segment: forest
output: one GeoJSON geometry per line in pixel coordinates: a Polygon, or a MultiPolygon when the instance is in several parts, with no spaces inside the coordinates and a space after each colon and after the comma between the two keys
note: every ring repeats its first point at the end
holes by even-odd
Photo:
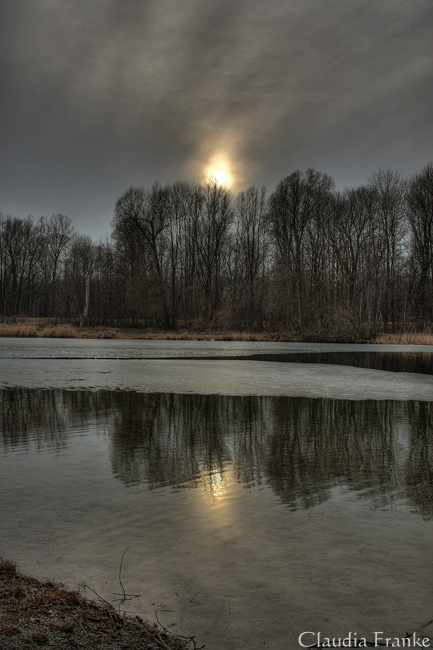
{"type": "Polygon", "coordinates": [[[296,171],[282,180],[270,194],[264,187],[253,186],[235,195],[225,186],[212,180],[202,185],[190,182],[155,183],[151,188],[130,187],[118,199],[114,207],[111,237],[96,242],[75,232],[72,221],[67,215],[22,219],[0,214],[0,321],[21,317],[54,318],[64,322],[117,327],[140,326],[165,329],[222,330],[283,332],[309,339],[327,340],[364,339],[381,332],[430,330],[433,323],[433,163],[429,164],[409,179],[402,179],[397,172],[381,170],[372,174],[366,185],[336,192],[332,177],[316,170],[296,171]]]}

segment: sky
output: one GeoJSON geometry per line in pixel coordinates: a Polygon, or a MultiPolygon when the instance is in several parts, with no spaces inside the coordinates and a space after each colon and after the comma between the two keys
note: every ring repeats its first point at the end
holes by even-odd
{"type": "Polygon", "coordinates": [[[0,0],[0,212],[21,218],[66,214],[72,218],[76,232],[97,239],[110,234],[115,202],[130,185],[150,188],[154,183],[181,180],[204,182],[218,169],[223,170],[234,193],[255,184],[273,191],[280,181],[296,170],[312,167],[333,177],[337,189],[362,185],[378,169],[391,169],[408,178],[433,160],[433,0],[0,0]]]}

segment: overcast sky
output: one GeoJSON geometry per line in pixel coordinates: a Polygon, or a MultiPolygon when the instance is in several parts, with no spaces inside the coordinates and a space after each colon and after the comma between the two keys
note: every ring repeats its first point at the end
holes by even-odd
{"type": "Polygon", "coordinates": [[[378,169],[392,169],[407,177],[433,160],[433,0],[0,0],[0,167],[0,212],[18,217],[50,215],[59,212],[72,217],[76,231],[96,239],[109,232],[115,201],[131,185],[151,186],[154,181],[205,180],[214,164],[228,171],[234,192],[257,183],[272,191],[278,182],[295,170],[313,167],[332,176],[338,189],[361,185],[378,169]]]}

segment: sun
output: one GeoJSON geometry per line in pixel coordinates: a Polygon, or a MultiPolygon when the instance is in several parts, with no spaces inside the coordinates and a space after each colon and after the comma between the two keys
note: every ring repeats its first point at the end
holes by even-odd
{"type": "Polygon", "coordinates": [[[233,172],[231,163],[229,157],[223,153],[217,153],[209,159],[203,171],[204,171],[205,182],[209,182],[228,189],[232,186],[233,180],[233,172]]]}
{"type": "Polygon", "coordinates": [[[216,184],[221,185],[226,185],[228,181],[228,177],[226,172],[222,169],[221,168],[217,168],[211,172],[211,180],[213,180],[216,184]]]}

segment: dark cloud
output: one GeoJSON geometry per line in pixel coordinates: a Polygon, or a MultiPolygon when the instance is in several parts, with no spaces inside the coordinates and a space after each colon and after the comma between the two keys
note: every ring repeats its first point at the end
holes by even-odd
{"type": "Polygon", "coordinates": [[[73,218],[77,230],[95,237],[108,231],[115,200],[127,186],[184,178],[203,181],[212,157],[225,158],[232,171],[235,191],[254,182],[273,188],[277,182],[297,168],[312,166],[333,176],[338,186],[362,184],[378,168],[395,169],[408,176],[431,160],[433,92],[431,50],[433,3],[429,0],[350,0],[236,0],[101,0],[89,3],[85,0],[0,0],[1,48],[1,129],[0,210],[20,216],[65,212],[73,218]]]}

